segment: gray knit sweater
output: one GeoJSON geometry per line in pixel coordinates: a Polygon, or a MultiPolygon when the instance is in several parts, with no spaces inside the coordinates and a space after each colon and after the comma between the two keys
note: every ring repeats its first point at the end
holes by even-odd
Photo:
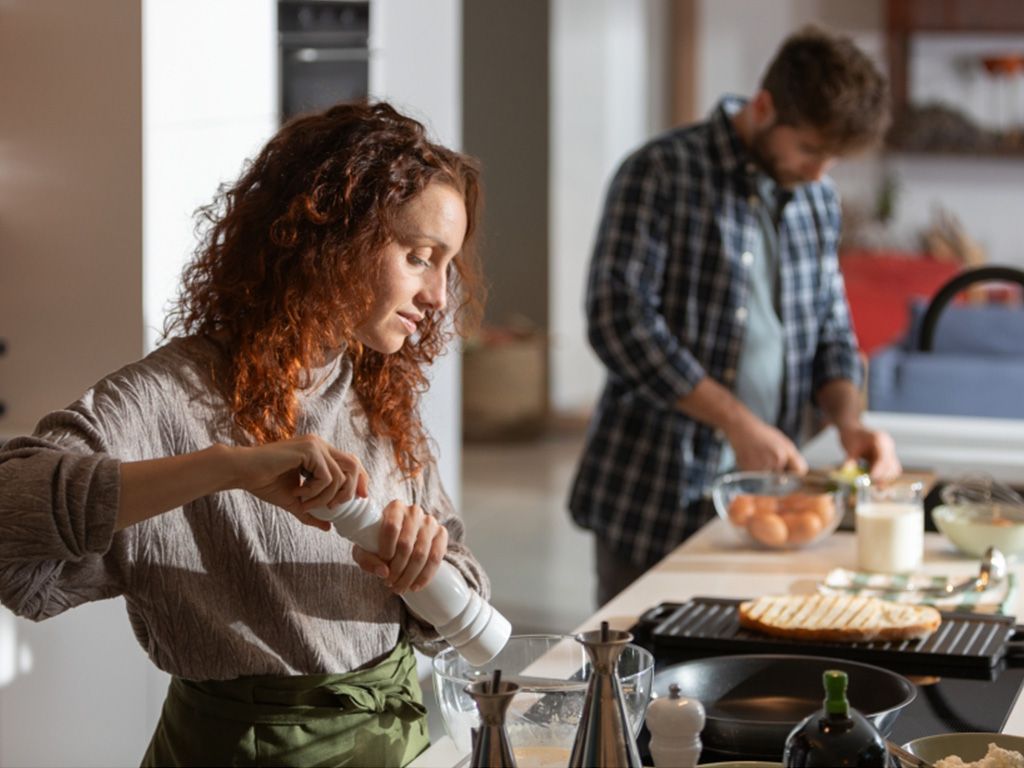
{"type": "MultiPolygon", "coordinates": [[[[240,490],[208,496],[115,533],[121,462],[176,455],[234,442],[223,398],[212,389],[207,371],[217,352],[213,344],[196,339],[176,340],[100,381],[75,403],[42,419],[32,437],[15,438],[0,449],[0,601],[17,614],[39,621],[86,602],[124,595],[134,635],[156,665],[167,672],[194,680],[229,679],[242,675],[342,673],[370,664],[394,647],[403,628],[422,650],[435,651],[433,630],[417,622],[381,580],[360,570],[352,558],[351,544],[339,536],[302,525],[287,512],[240,490]]],[[[351,386],[350,358],[341,354],[312,374],[310,387],[302,392],[298,434],[314,433],[362,461],[370,476],[370,496],[382,506],[394,499],[419,504],[449,528],[448,559],[484,597],[490,589],[482,569],[462,543],[463,532],[432,464],[415,482],[402,479],[397,471],[390,444],[369,434],[364,413],[351,386]]]]}

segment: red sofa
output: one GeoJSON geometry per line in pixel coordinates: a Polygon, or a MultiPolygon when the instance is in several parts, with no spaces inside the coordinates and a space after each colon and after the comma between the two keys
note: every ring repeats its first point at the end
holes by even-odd
{"type": "Polygon", "coordinates": [[[893,252],[859,251],[846,250],[840,254],[840,264],[843,274],[855,330],[863,353],[869,356],[881,347],[899,340],[909,328],[911,303],[915,298],[927,301],[951,278],[962,268],[957,263],[937,261],[926,255],[893,252]]]}

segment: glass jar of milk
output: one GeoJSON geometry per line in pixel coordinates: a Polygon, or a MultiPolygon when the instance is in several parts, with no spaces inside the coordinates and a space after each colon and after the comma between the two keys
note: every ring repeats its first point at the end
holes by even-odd
{"type": "Polygon", "coordinates": [[[867,476],[857,479],[857,500],[855,512],[855,524],[859,569],[866,571],[884,573],[902,573],[916,570],[921,564],[924,548],[924,508],[921,482],[882,484],[873,484],[867,476]]]}

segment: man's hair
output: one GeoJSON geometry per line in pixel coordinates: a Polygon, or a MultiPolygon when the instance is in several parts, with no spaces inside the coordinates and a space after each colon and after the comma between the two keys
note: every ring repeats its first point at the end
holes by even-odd
{"type": "Polygon", "coordinates": [[[765,72],[760,87],[772,96],[779,124],[816,129],[833,148],[844,151],[865,147],[879,141],[889,125],[889,93],[886,79],[868,57],[847,37],[833,34],[814,26],[808,26],[786,39],[765,72]]]}

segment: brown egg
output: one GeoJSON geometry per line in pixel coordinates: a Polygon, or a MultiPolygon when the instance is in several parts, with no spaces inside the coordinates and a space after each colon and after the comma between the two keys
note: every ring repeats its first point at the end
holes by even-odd
{"type": "Polygon", "coordinates": [[[813,510],[816,504],[816,497],[812,495],[804,493],[792,493],[781,498],[779,503],[780,511],[791,512],[803,512],[813,510]]]}
{"type": "Polygon", "coordinates": [[[785,521],[778,515],[771,512],[755,512],[749,519],[747,523],[747,531],[755,540],[769,547],[777,547],[782,545],[787,541],[788,531],[785,521]]]}
{"type": "Polygon", "coordinates": [[[780,508],[778,514],[786,523],[788,528],[790,524],[790,520],[795,517],[804,514],[803,512],[789,510],[784,508],[780,508]]]}
{"type": "Polygon", "coordinates": [[[756,513],[768,513],[775,514],[778,510],[778,498],[773,496],[756,495],[752,497],[754,505],[754,509],[756,513]]]}
{"type": "Polygon", "coordinates": [[[814,540],[821,532],[824,526],[822,520],[817,513],[810,511],[793,513],[787,516],[786,521],[788,529],[788,542],[796,544],[802,544],[814,540]]]}
{"type": "Polygon", "coordinates": [[[729,506],[728,513],[730,521],[735,525],[740,526],[745,526],[750,516],[754,514],[755,508],[754,497],[750,495],[740,494],[733,499],[729,506]]]}
{"type": "Polygon", "coordinates": [[[828,494],[794,493],[780,498],[779,507],[779,513],[785,515],[801,513],[813,513],[818,516],[823,526],[829,525],[832,521],[835,514],[835,504],[832,495],[828,494]]]}
{"type": "Polygon", "coordinates": [[[836,515],[836,510],[835,499],[832,495],[826,494],[815,496],[815,505],[813,510],[818,516],[824,527],[830,526],[836,515]]]}

